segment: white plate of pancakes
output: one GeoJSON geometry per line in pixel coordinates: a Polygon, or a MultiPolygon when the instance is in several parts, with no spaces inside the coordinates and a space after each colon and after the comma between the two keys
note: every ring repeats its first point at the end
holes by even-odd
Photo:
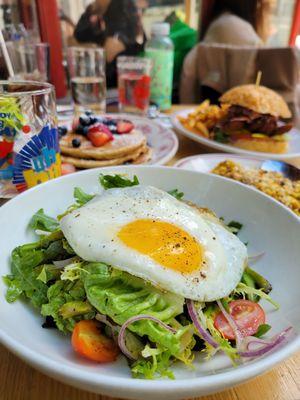
{"type": "MultiPolygon", "coordinates": [[[[262,86],[250,85],[243,85],[234,88],[225,93],[220,99],[222,107],[229,106],[229,110],[236,106],[238,112],[233,117],[237,123],[238,118],[242,119],[250,115],[250,122],[247,121],[242,128],[237,128],[237,132],[250,133],[248,138],[238,140],[235,138],[234,144],[217,141],[200,133],[197,129],[188,127],[188,122],[189,115],[197,110],[196,108],[183,110],[172,115],[171,120],[174,129],[181,134],[201,144],[207,148],[214,149],[223,152],[240,154],[261,159],[289,160],[300,156],[300,130],[296,127],[292,127],[284,136],[280,135],[269,136],[264,134],[260,130],[247,132],[247,126],[251,126],[251,119],[254,113],[254,118],[262,117],[276,124],[275,130],[287,124],[286,120],[291,118],[291,113],[283,98],[273,91],[262,86]],[[187,123],[182,123],[185,119],[187,123]]],[[[218,111],[211,109],[213,113],[218,111]]],[[[208,129],[210,132],[210,125],[208,129]]]]}
{"type": "Polygon", "coordinates": [[[115,120],[126,120],[133,123],[134,128],[130,133],[114,135],[114,140],[100,147],[94,147],[90,141],[83,136],[72,132],[72,120],[61,120],[59,126],[65,125],[69,131],[67,135],[62,137],[60,141],[63,162],[69,163],[80,169],[129,164],[151,164],[162,165],[170,161],[177,151],[178,147],[178,139],[175,133],[170,129],[159,123],[152,120],[134,115],[122,114],[105,114],[100,118],[111,118],[115,120]],[[81,146],[77,148],[72,147],[72,140],[77,137],[81,142],[81,146]]]}

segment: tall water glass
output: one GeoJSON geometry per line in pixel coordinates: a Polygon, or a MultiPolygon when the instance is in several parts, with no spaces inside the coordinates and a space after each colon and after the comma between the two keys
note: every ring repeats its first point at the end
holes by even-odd
{"type": "Polygon", "coordinates": [[[26,81],[20,82],[0,81],[0,197],[9,197],[7,193],[21,192],[36,185],[57,177],[61,175],[61,163],[58,138],[55,93],[54,88],[51,84],[26,81]]]}
{"type": "Polygon", "coordinates": [[[101,113],[105,112],[106,106],[106,88],[105,65],[105,53],[103,49],[97,48],[73,47],[69,47],[67,53],[68,65],[71,83],[71,92],[76,114],[87,110],[91,110],[96,113],[101,113]]]}
{"type": "Polygon", "coordinates": [[[16,80],[27,80],[34,81],[45,82],[49,81],[50,76],[49,72],[50,64],[50,49],[48,43],[29,43],[7,42],[7,46],[8,50],[12,63],[15,75],[13,79],[16,80]]]}

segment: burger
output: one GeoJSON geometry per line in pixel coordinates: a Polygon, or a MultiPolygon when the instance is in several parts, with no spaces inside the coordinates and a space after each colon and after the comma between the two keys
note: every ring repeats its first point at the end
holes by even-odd
{"type": "Polygon", "coordinates": [[[290,122],[292,115],[287,104],[281,96],[267,87],[251,84],[235,87],[224,93],[219,100],[222,105],[228,109],[223,117],[218,121],[213,130],[213,139],[221,142],[234,144],[233,145],[247,150],[272,153],[283,153],[287,151],[288,143],[285,133],[291,130],[292,126],[290,122]]]}

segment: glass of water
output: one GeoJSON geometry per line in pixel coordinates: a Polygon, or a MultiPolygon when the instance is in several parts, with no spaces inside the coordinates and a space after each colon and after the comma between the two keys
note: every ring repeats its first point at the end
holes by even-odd
{"type": "Polygon", "coordinates": [[[49,81],[50,55],[50,48],[48,43],[30,43],[18,44],[14,42],[7,42],[7,47],[13,66],[15,74],[13,80],[27,80],[34,81],[45,82],[49,81]]]}
{"type": "Polygon", "coordinates": [[[74,47],[70,47],[67,54],[69,71],[71,83],[71,93],[75,108],[75,112],[79,114],[87,110],[91,110],[95,113],[101,113],[105,112],[106,106],[106,88],[105,65],[105,54],[104,50],[100,48],[74,47]]]}

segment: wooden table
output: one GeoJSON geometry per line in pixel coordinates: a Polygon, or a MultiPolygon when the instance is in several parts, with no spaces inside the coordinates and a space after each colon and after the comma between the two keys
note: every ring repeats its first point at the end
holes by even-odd
{"type": "MultiPolygon", "coordinates": [[[[0,346],[0,400],[113,400],[107,397],[93,394],[73,388],[72,387],[58,382],[44,375],[30,367],[10,353],[2,346],[0,346]]],[[[200,398],[203,400],[300,400],[300,352],[296,355],[266,374],[250,381],[250,382],[223,392],[200,398]]],[[[174,163],[177,159],[191,155],[203,152],[203,148],[199,145],[187,139],[180,138],[180,144],[179,151],[170,164],[174,163]]],[[[300,165],[300,160],[296,160],[295,164],[300,165]]],[[[180,108],[174,106],[173,111],[180,108]]]]}

